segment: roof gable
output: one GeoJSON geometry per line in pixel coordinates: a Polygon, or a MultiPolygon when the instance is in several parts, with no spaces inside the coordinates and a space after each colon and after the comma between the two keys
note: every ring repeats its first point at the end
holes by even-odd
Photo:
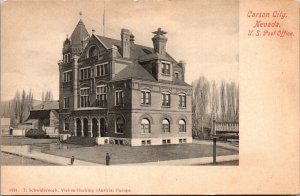
{"type": "Polygon", "coordinates": [[[35,111],[46,110],[58,110],[59,108],[59,102],[57,101],[47,101],[35,106],[31,111],[35,111]]]}

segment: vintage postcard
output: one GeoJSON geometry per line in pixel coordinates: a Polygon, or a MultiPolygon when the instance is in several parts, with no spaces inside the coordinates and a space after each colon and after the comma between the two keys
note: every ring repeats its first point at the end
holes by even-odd
{"type": "Polygon", "coordinates": [[[87,1],[71,0],[54,0],[38,1],[8,0],[1,3],[1,195],[64,195],[191,194],[295,194],[300,192],[299,145],[299,2],[292,0],[267,0],[257,1],[243,0],[91,0],[87,1]]]}

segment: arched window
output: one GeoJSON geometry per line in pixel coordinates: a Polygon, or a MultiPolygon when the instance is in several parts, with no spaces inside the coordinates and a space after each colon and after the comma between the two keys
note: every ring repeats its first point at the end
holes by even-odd
{"type": "Polygon", "coordinates": [[[69,129],[69,120],[70,119],[66,118],[64,124],[64,131],[68,131],[69,129]]]}
{"type": "Polygon", "coordinates": [[[123,118],[122,117],[118,117],[116,121],[116,133],[124,133],[124,128],[125,122],[123,118]]]}
{"type": "Polygon", "coordinates": [[[95,47],[91,47],[89,50],[89,56],[88,57],[98,56],[98,49],[95,47]]]}
{"type": "Polygon", "coordinates": [[[164,132],[170,132],[170,124],[168,119],[163,119],[162,123],[163,131],[164,132]]]}
{"type": "Polygon", "coordinates": [[[148,119],[144,118],[141,122],[141,132],[144,133],[150,133],[150,123],[148,119]]]}
{"type": "Polygon", "coordinates": [[[184,120],[182,118],[179,122],[179,131],[182,132],[186,132],[186,124],[184,120]]]}

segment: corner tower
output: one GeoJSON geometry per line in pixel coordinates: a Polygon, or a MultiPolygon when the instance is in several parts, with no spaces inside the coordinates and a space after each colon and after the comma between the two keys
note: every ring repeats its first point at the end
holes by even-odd
{"type": "Polygon", "coordinates": [[[81,55],[79,54],[83,51],[84,45],[86,41],[89,37],[90,36],[82,20],[80,19],[77,25],[72,33],[70,38],[72,50],[72,56],[75,55],[81,55]]]}

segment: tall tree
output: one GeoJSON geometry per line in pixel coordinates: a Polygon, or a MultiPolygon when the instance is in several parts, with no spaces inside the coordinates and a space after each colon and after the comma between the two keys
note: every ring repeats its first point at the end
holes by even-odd
{"type": "Polygon", "coordinates": [[[51,90],[47,90],[44,94],[44,92],[42,92],[42,102],[52,101],[53,99],[53,95],[51,90]]]}
{"type": "Polygon", "coordinates": [[[208,80],[204,77],[202,76],[197,80],[192,82],[193,90],[193,95],[192,99],[193,99],[192,103],[193,119],[193,126],[195,130],[199,130],[201,126],[201,131],[203,131],[204,124],[210,98],[209,99],[210,93],[210,84],[208,80]]]}
{"type": "Polygon", "coordinates": [[[216,82],[213,79],[212,83],[211,98],[211,112],[213,116],[217,119],[219,118],[219,94],[217,88],[216,82]]]}
{"type": "Polygon", "coordinates": [[[225,81],[223,80],[221,81],[220,92],[220,98],[221,114],[221,119],[222,121],[226,121],[226,100],[225,85],[225,81]]]}

